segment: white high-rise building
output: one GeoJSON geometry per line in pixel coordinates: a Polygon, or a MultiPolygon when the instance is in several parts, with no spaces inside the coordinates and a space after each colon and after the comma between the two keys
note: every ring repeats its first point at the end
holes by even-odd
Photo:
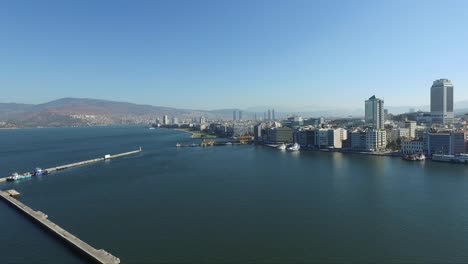
{"type": "Polygon", "coordinates": [[[199,120],[200,125],[201,124],[205,124],[206,122],[206,118],[203,116],[201,116],[199,120]]]}
{"type": "Polygon", "coordinates": [[[384,111],[384,101],[380,99],[375,97],[375,95],[374,95],[367,100],[365,100],[365,119],[366,123],[370,125],[375,129],[384,129],[384,116],[385,118],[384,111]]]}
{"type": "Polygon", "coordinates": [[[164,115],[163,118],[163,125],[169,125],[169,119],[167,115],[164,115]]]}
{"type": "Polygon", "coordinates": [[[454,117],[454,108],[453,110],[454,102],[454,96],[453,92],[454,88],[452,82],[446,79],[441,79],[433,82],[431,89],[431,106],[430,106],[432,121],[434,123],[438,123],[442,124],[451,123],[454,117]]]}

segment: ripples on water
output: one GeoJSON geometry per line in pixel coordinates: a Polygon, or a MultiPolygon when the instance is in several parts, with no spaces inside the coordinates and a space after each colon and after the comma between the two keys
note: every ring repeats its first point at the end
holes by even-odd
{"type": "MultiPolygon", "coordinates": [[[[266,147],[234,146],[203,148],[175,148],[175,144],[192,142],[186,133],[167,130],[150,130],[140,127],[114,127],[108,128],[40,129],[0,131],[0,172],[6,176],[14,171],[27,171],[37,166],[48,167],[142,147],[145,153],[68,170],[38,179],[4,185],[0,188],[14,188],[23,193],[22,201],[33,208],[47,213],[52,220],[97,248],[103,248],[117,256],[125,263],[209,262],[216,263],[268,262],[273,263],[308,262],[468,262],[468,254],[464,246],[468,244],[468,166],[428,162],[412,163],[395,158],[309,151],[283,152],[266,147]]],[[[85,263],[79,257],[5,204],[0,202],[0,224],[5,227],[0,238],[2,257],[7,263],[85,263]]]]}

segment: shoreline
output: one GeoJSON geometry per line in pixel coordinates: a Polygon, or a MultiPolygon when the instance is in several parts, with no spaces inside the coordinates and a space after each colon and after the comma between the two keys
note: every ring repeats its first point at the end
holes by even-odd
{"type": "Polygon", "coordinates": [[[191,134],[191,138],[193,139],[194,137],[194,133],[190,131],[185,129],[175,128],[173,130],[185,132],[191,134]]]}
{"type": "MultiPolygon", "coordinates": [[[[342,150],[332,149],[334,150],[329,149],[325,149],[307,148],[301,148],[301,151],[313,151],[329,153],[335,153],[356,154],[374,156],[381,156],[390,157],[401,158],[403,155],[397,152],[366,152],[360,151],[342,150]]],[[[263,146],[276,149],[278,147],[274,144],[254,144],[257,146],[263,146]]]]}

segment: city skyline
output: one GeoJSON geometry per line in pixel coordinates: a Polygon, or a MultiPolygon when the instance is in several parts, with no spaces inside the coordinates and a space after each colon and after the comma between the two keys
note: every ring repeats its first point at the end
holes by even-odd
{"type": "Polygon", "coordinates": [[[430,95],[427,90],[435,79],[446,78],[452,80],[457,89],[455,95],[456,101],[468,100],[467,54],[466,49],[468,38],[464,25],[468,22],[463,13],[468,6],[466,1],[435,2],[429,1],[414,1],[408,2],[386,1],[327,2],[295,1],[287,3],[254,1],[221,2],[215,1],[187,2],[183,5],[167,2],[96,2],[88,1],[69,3],[49,0],[47,4],[31,1],[26,5],[15,2],[3,3],[0,13],[0,33],[9,40],[0,44],[0,55],[4,59],[0,69],[0,85],[7,91],[2,98],[2,102],[41,103],[63,97],[93,98],[182,108],[203,109],[249,108],[266,105],[274,107],[341,106],[361,108],[361,101],[374,93],[385,100],[387,105],[397,106],[428,105],[430,95]],[[429,14],[446,13],[445,19],[433,20],[429,14]],[[452,62],[441,65],[442,60],[452,62]],[[448,35],[452,41],[445,41],[448,35]]]}

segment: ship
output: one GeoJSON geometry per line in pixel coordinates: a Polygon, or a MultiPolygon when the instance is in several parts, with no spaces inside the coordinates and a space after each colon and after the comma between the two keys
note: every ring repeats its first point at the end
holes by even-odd
{"type": "Polygon", "coordinates": [[[468,154],[447,155],[438,154],[433,154],[432,156],[432,160],[435,161],[446,162],[457,163],[461,163],[468,164],[468,154]]]}
{"type": "Polygon", "coordinates": [[[31,173],[19,174],[15,172],[11,176],[7,177],[7,181],[15,181],[24,179],[33,177],[31,173]]]}
{"type": "Polygon", "coordinates": [[[299,151],[300,149],[300,145],[296,143],[294,143],[294,144],[288,147],[287,146],[287,150],[292,151],[299,151]]]}
{"type": "Polygon", "coordinates": [[[284,144],[279,145],[277,148],[280,150],[286,150],[287,146],[283,143],[284,144]]]}
{"type": "Polygon", "coordinates": [[[44,170],[40,168],[36,168],[34,172],[31,174],[35,176],[46,175],[48,174],[48,171],[46,170],[44,170]]]}

